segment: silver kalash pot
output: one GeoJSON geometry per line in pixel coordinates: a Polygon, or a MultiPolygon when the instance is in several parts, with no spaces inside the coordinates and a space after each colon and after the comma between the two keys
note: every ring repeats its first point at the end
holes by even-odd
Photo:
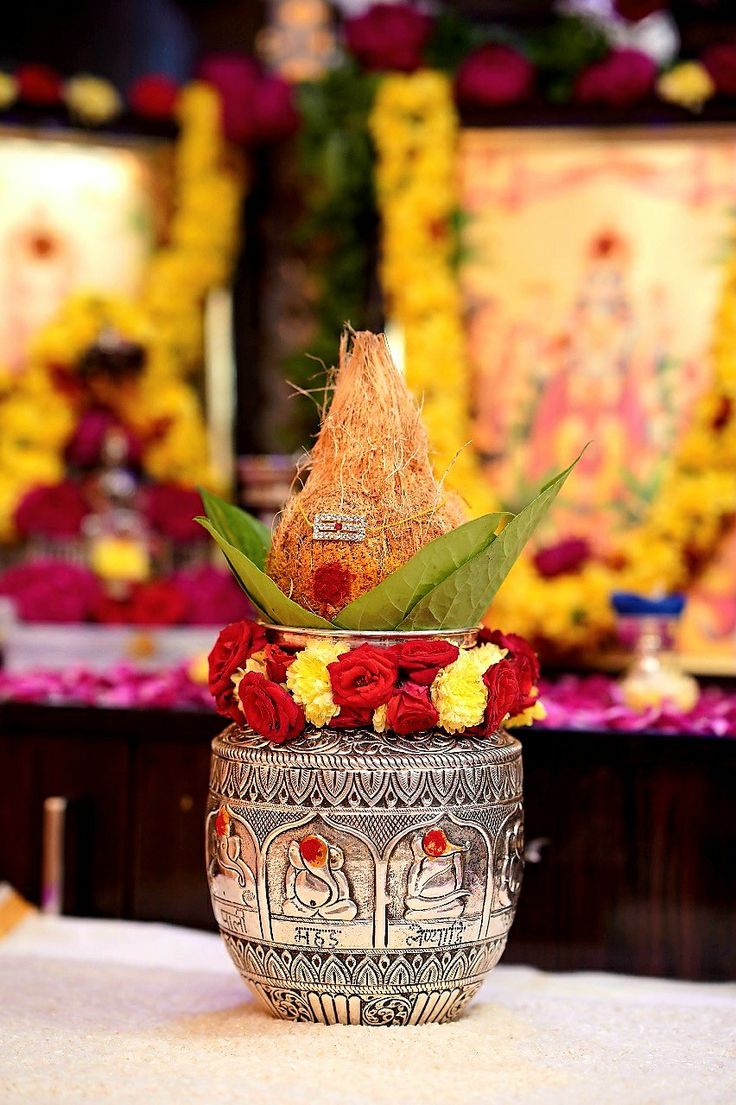
{"type": "MultiPolygon", "coordinates": [[[[306,729],[301,736],[278,746],[234,724],[214,740],[207,826],[208,873],[214,913],[231,957],[253,992],[280,1018],[329,1024],[399,1025],[449,1021],[457,1016],[501,957],[514,915],[523,869],[522,765],[520,744],[505,730],[490,738],[450,737],[437,730],[409,737],[358,730],[306,729]]],[[[397,643],[417,634],[350,634],[343,635],[350,645],[397,643]]],[[[273,639],[284,646],[305,645],[316,631],[273,630],[273,639]]],[[[473,644],[474,633],[441,634],[459,644],[473,644]]]]}

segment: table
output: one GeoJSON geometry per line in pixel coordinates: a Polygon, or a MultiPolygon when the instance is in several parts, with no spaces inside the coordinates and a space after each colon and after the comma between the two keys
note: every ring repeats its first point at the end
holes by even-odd
{"type": "Polygon", "coordinates": [[[455,1024],[398,1029],[303,1025],[274,1021],[250,998],[217,936],[171,926],[130,922],[43,918],[34,914],[0,942],[0,1082],[3,1105],[109,1105],[191,1105],[247,1101],[251,1105],[551,1105],[730,1105],[736,1098],[736,985],[673,982],[603,974],[552,974],[521,966],[497,967],[465,1017],[455,1024]]]}

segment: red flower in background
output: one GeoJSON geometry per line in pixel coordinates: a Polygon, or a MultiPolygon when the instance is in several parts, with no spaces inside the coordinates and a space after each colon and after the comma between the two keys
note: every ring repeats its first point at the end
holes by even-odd
{"type": "Polygon", "coordinates": [[[534,80],[534,69],[530,62],[518,51],[506,46],[489,44],[474,50],[461,65],[456,76],[455,90],[458,103],[471,106],[493,107],[517,102],[528,97],[532,89],[534,80]]]}
{"type": "Polygon", "coordinates": [[[718,92],[725,96],[736,97],[736,42],[727,42],[715,43],[705,49],[701,55],[701,62],[707,70],[718,92]]]}
{"type": "Polygon", "coordinates": [[[388,727],[397,734],[404,735],[427,730],[436,725],[439,719],[439,714],[430,699],[428,687],[407,682],[388,700],[386,718],[388,727]]]}
{"type": "Polygon", "coordinates": [[[601,103],[616,107],[627,107],[647,96],[653,88],[658,69],[652,58],[640,51],[632,49],[614,49],[606,58],[590,65],[579,74],[575,84],[574,97],[579,103],[601,103]]]}
{"type": "Polygon", "coordinates": [[[150,486],[145,492],[143,508],[146,519],[152,528],[171,540],[183,543],[208,541],[208,533],[192,519],[201,512],[201,500],[198,492],[191,488],[172,483],[162,483],[150,486]]]}
{"type": "Polygon", "coordinates": [[[220,633],[208,657],[209,667],[209,690],[215,699],[232,689],[231,677],[246,661],[252,654],[264,648],[267,642],[264,628],[251,620],[245,619],[226,626],[220,633]]]}
{"type": "Polygon", "coordinates": [[[484,675],[484,682],[488,691],[488,699],[483,723],[479,730],[485,735],[490,735],[497,730],[507,715],[513,716],[519,699],[519,685],[512,662],[506,658],[489,668],[484,675]]]}
{"type": "Polygon", "coordinates": [[[312,579],[312,589],[315,600],[319,603],[339,607],[346,605],[349,600],[351,591],[352,575],[348,568],[335,561],[330,561],[320,566],[314,571],[312,579]]]}
{"type": "Polygon", "coordinates": [[[402,675],[407,675],[413,683],[427,686],[431,684],[440,669],[447,666],[456,660],[460,652],[457,646],[446,641],[417,639],[404,642],[393,649],[402,675]]]}
{"type": "Polygon", "coordinates": [[[27,64],[19,67],[15,73],[15,78],[18,84],[20,98],[28,102],[41,106],[49,106],[57,104],[61,98],[62,84],[61,78],[55,70],[49,66],[37,64],[27,64]]]}
{"type": "Polygon", "coordinates": [[[572,537],[564,539],[554,544],[538,550],[534,556],[534,564],[539,574],[546,578],[552,578],[564,574],[577,573],[591,557],[592,553],[588,541],[583,538],[572,537]]]}
{"type": "Polygon", "coordinates": [[[87,569],[51,559],[41,559],[7,569],[0,577],[0,594],[12,599],[20,619],[29,622],[69,623],[86,621],[90,616],[99,598],[99,584],[92,572],[87,569]]]}
{"type": "Polygon", "coordinates": [[[328,666],[334,701],[341,706],[366,709],[374,709],[387,702],[396,683],[398,675],[398,666],[392,651],[365,644],[344,654],[328,666]]]}
{"type": "Polygon", "coordinates": [[[206,564],[198,568],[181,570],[173,576],[172,580],[184,596],[187,604],[185,619],[186,623],[192,625],[213,625],[220,626],[236,619],[253,617],[253,607],[229,571],[220,569],[212,565],[206,564]]]}
{"type": "Polygon", "coordinates": [[[74,538],[80,534],[83,519],[88,512],[88,508],[79,485],[72,481],[66,481],[53,485],[41,485],[33,488],[24,495],[16,509],[14,520],[18,532],[24,537],[33,536],[56,539],[65,538],[74,538]]]}
{"type": "Polygon", "coordinates": [[[254,136],[256,140],[266,142],[278,141],[289,137],[299,129],[300,117],[296,108],[291,84],[277,75],[268,75],[261,78],[256,88],[252,103],[254,136]]]}
{"type": "Polygon", "coordinates": [[[247,724],[257,733],[276,743],[280,743],[301,733],[304,729],[305,719],[301,706],[297,705],[286,690],[259,673],[251,672],[245,674],[239,684],[237,693],[247,724]]]}
{"type": "Polygon", "coordinates": [[[364,68],[371,70],[398,70],[408,72],[415,70],[422,65],[422,55],[433,25],[432,19],[408,3],[375,3],[360,15],[345,22],[345,36],[347,48],[358,60],[364,68]]]}
{"type": "Polygon", "coordinates": [[[168,77],[162,74],[152,74],[141,77],[133,83],[128,92],[128,101],[131,108],[135,113],[147,118],[159,120],[169,119],[173,114],[179,92],[179,86],[168,77]]]}
{"type": "Polygon", "coordinates": [[[669,0],[614,0],[614,7],[618,15],[631,22],[638,22],[656,12],[664,10],[669,7],[669,0]]]}
{"type": "Polygon", "coordinates": [[[134,589],[130,606],[131,624],[145,626],[171,626],[183,621],[186,610],[186,599],[174,582],[164,580],[140,584],[134,589]]]}

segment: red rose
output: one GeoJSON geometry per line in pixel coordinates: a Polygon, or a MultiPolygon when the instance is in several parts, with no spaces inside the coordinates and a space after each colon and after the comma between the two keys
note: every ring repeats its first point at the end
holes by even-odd
{"type": "Polygon", "coordinates": [[[657,73],[656,63],[645,53],[632,49],[613,49],[607,57],[586,67],[577,78],[574,91],[575,99],[581,103],[601,103],[616,107],[627,107],[647,96],[654,84],[657,73]]]}
{"type": "Polygon", "coordinates": [[[718,92],[726,96],[736,97],[736,42],[726,42],[714,43],[703,51],[700,60],[708,72],[718,92]]]}
{"type": "Polygon", "coordinates": [[[318,603],[336,607],[342,607],[347,603],[350,597],[352,575],[348,568],[335,561],[329,561],[316,569],[313,574],[312,581],[312,587],[314,598],[318,603]]]}
{"type": "Polygon", "coordinates": [[[36,486],[25,494],[17,507],[14,518],[15,524],[21,536],[39,536],[47,538],[72,538],[79,535],[84,517],[89,512],[81,490],[77,484],[70,480],[53,485],[36,486]]]}
{"type": "Polygon", "coordinates": [[[431,684],[440,669],[447,666],[456,660],[459,654],[458,646],[442,640],[414,639],[395,647],[394,654],[397,659],[401,673],[407,675],[413,683],[427,686],[431,684]]]}
{"type": "Polygon", "coordinates": [[[286,672],[295,659],[294,655],[287,652],[279,646],[275,644],[270,643],[265,646],[265,658],[266,670],[269,678],[278,684],[286,682],[286,672]]]}
{"type": "Polygon", "coordinates": [[[363,709],[343,706],[338,714],[330,720],[328,724],[330,728],[347,729],[354,729],[363,728],[371,725],[373,714],[372,708],[363,709]]]}
{"type": "Polygon", "coordinates": [[[220,633],[209,655],[209,689],[213,697],[218,697],[232,687],[231,676],[241,667],[252,654],[263,649],[266,643],[265,629],[254,621],[246,619],[226,626],[220,633]]]}
{"type": "Polygon", "coordinates": [[[165,537],[178,542],[198,542],[208,540],[208,533],[192,519],[201,512],[201,500],[198,492],[191,488],[171,483],[163,483],[150,486],[145,493],[144,502],[144,513],[150,526],[165,537]]]}
{"type": "Polygon", "coordinates": [[[553,578],[559,575],[577,573],[591,557],[591,549],[587,539],[572,537],[560,541],[537,551],[534,557],[534,563],[537,570],[544,578],[553,578]]]}
{"type": "Polygon", "coordinates": [[[245,719],[252,730],[277,744],[300,734],[306,724],[303,710],[282,687],[257,672],[249,672],[244,675],[239,684],[237,692],[245,719]]]}
{"type": "Polygon", "coordinates": [[[422,65],[422,54],[432,28],[432,19],[408,3],[375,3],[362,14],[345,22],[345,35],[347,47],[366,69],[375,70],[393,69],[408,72],[415,70],[422,65]]]}
{"type": "Polygon", "coordinates": [[[507,649],[508,653],[506,659],[511,660],[514,665],[518,680],[521,694],[525,696],[529,695],[533,686],[538,683],[540,676],[540,669],[539,660],[536,652],[531,645],[523,636],[512,633],[505,634],[499,630],[492,630],[482,629],[479,633],[479,643],[493,642],[500,648],[507,649]]]}
{"type": "Polygon", "coordinates": [[[172,116],[179,92],[177,84],[165,75],[159,74],[151,74],[137,79],[129,90],[128,97],[129,105],[134,112],[144,117],[160,120],[167,119],[172,116]]]}
{"type": "Polygon", "coordinates": [[[36,105],[50,106],[58,103],[61,97],[62,83],[61,78],[55,70],[45,65],[29,64],[21,66],[16,70],[15,77],[18,84],[20,98],[36,105]]]}
{"type": "Polygon", "coordinates": [[[236,52],[220,52],[207,55],[198,66],[198,76],[216,89],[220,97],[223,129],[228,141],[243,143],[255,138],[255,123],[252,105],[261,76],[257,64],[247,55],[236,52]]]}
{"type": "Polygon", "coordinates": [[[130,606],[130,620],[133,625],[162,626],[175,625],[184,619],[187,605],[186,598],[175,584],[165,580],[161,580],[143,584],[135,588],[130,606]]]}
{"type": "Polygon", "coordinates": [[[653,13],[664,10],[669,4],[669,0],[614,0],[614,6],[618,15],[630,22],[638,22],[646,18],[653,13]]]}
{"type": "Polygon", "coordinates": [[[513,716],[519,697],[519,687],[515,671],[511,661],[504,659],[488,668],[483,678],[488,691],[488,699],[481,729],[484,735],[490,735],[497,730],[507,715],[513,716]]]}
{"type": "Polygon", "coordinates": [[[509,47],[491,44],[480,47],[472,52],[461,65],[456,76],[455,91],[458,102],[465,105],[485,107],[493,107],[517,102],[527,97],[532,90],[534,75],[533,65],[520,53],[509,47]]]}
{"type": "Polygon", "coordinates": [[[386,718],[388,727],[394,732],[401,735],[424,731],[435,726],[439,719],[438,712],[430,700],[428,688],[411,683],[405,683],[388,701],[386,718]]]}
{"type": "Polygon", "coordinates": [[[397,681],[398,669],[393,651],[365,644],[344,654],[328,666],[335,703],[341,706],[372,709],[386,703],[397,681]]]}

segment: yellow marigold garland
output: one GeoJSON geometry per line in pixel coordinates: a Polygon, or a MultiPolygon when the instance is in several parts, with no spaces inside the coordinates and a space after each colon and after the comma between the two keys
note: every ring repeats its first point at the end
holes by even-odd
{"type": "Polygon", "coordinates": [[[470,441],[470,386],[463,328],[461,295],[452,262],[451,220],[458,207],[455,174],[458,125],[449,77],[434,71],[422,71],[409,75],[390,75],[381,80],[369,124],[377,150],[376,187],[383,229],[381,274],[388,315],[401,325],[405,343],[407,380],[423,404],[423,416],[434,451],[435,470],[440,477],[452,467],[447,481],[463,495],[476,515],[493,509],[491,492],[479,469],[470,441]]]}

